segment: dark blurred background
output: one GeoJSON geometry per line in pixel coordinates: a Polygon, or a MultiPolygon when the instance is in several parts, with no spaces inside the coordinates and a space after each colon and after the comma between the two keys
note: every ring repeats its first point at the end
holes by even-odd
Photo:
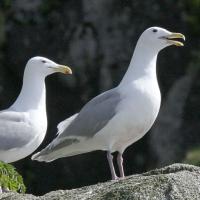
{"type": "MultiPolygon", "coordinates": [[[[79,111],[82,106],[94,96],[117,85],[122,78],[129,64],[137,39],[144,30],[151,26],[161,26],[171,31],[184,33],[187,39],[184,48],[170,47],[163,50],[158,56],[157,69],[162,96],[162,106],[157,120],[150,132],[142,139],[128,148],[124,154],[125,173],[128,175],[145,171],[177,162],[182,162],[200,165],[200,65],[200,0],[164,0],[160,1],[152,0],[144,1],[132,0],[30,0],[0,0],[0,108],[4,109],[11,105],[20,92],[25,64],[30,57],[38,55],[47,57],[59,63],[71,66],[73,70],[73,76],[66,76],[59,74],[53,75],[46,80],[47,88],[47,109],[49,125],[47,135],[43,143],[37,151],[44,147],[55,137],[57,124],[71,115],[79,111]]],[[[110,179],[110,174],[105,152],[99,151],[73,157],[60,159],[48,164],[31,161],[30,156],[13,164],[23,176],[29,193],[41,194],[58,189],[70,189],[105,181],[110,179]]]]}

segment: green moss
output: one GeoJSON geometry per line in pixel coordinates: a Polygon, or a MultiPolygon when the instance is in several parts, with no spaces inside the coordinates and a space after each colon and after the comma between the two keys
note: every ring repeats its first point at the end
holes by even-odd
{"type": "Polygon", "coordinates": [[[0,161],[0,186],[4,189],[8,189],[12,191],[15,191],[21,193],[25,193],[26,189],[26,188],[23,182],[22,176],[20,175],[19,174],[12,165],[4,163],[0,161]]]}

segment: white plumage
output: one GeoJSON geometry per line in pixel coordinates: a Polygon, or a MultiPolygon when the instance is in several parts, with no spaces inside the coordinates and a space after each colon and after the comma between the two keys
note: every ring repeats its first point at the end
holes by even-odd
{"type": "Polygon", "coordinates": [[[21,159],[27,156],[37,149],[37,148],[42,142],[45,136],[47,128],[46,105],[46,96],[45,81],[45,77],[51,74],[56,72],[71,73],[71,69],[65,66],[59,65],[52,61],[46,58],[42,57],[34,57],[28,61],[25,70],[23,80],[23,85],[20,93],[13,105],[9,108],[0,112],[0,160],[6,162],[13,162],[21,159]]]}
{"type": "Polygon", "coordinates": [[[138,41],[128,69],[121,83],[116,87],[99,95],[86,104],[79,113],[58,124],[58,129],[59,135],[44,149],[40,152],[34,155],[32,159],[49,162],[58,158],[65,157],[97,150],[104,150],[108,152],[107,155],[112,176],[112,180],[117,178],[113,165],[111,152],[112,153],[116,151],[119,152],[117,159],[121,177],[124,177],[122,154],[127,147],[144,136],[151,127],[155,120],[159,112],[161,97],[156,74],[156,64],[158,52],[165,47],[172,45],[182,46],[183,44],[178,41],[174,41],[173,38],[180,38],[185,39],[183,35],[179,33],[172,33],[164,29],[157,27],[151,27],[143,32],[138,41]]]}

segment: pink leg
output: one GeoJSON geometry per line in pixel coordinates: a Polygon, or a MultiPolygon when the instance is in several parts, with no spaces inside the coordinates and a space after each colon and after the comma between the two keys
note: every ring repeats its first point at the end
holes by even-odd
{"type": "Polygon", "coordinates": [[[123,163],[123,160],[122,153],[119,152],[117,158],[117,162],[120,174],[120,177],[122,178],[126,177],[124,175],[123,163]]]}
{"type": "Polygon", "coordinates": [[[107,157],[109,164],[110,169],[112,177],[112,180],[116,180],[118,177],[116,175],[113,163],[113,157],[111,153],[111,152],[108,151],[107,153],[107,157]]]}

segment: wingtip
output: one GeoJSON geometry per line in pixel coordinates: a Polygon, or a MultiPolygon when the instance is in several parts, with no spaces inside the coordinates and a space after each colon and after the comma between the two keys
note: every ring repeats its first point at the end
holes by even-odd
{"type": "Polygon", "coordinates": [[[46,163],[53,161],[53,159],[47,159],[49,158],[43,155],[41,155],[41,152],[39,152],[37,153],[33,155],[32,154],[31,160],[35,160],[41,162],[48,162],[46,163]]]}
{"type": "Polygon", "coordinates": [[[32,154],[31,160],[35,160],[40,161],[39,156],[40,152],[37,153],[33,155],[32,154]]]}

